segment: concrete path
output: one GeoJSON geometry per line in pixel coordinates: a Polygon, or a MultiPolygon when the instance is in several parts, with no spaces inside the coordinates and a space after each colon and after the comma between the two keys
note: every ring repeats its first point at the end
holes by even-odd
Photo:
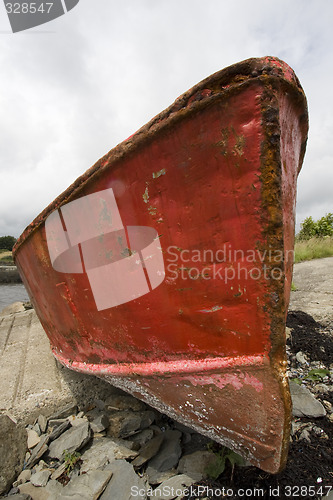
{"type": "MultiPolygon", "coordinates": [[[[48,339],[34,311],[30,310],[0,317],[0,413],[5,413],[13,416],[20,420],[27,421],[41,413],[48,415],[58,408],[68,403],[78,401],[81,405],[88,404],[96,398],[104,399],[108,394],[118,391],[107,383],[93,376],[79,374],[60,366],[55,360],[51,352],[48,339]]],[[[316,320],[332,321],[333,306],[333,258],[327,258],[295,265],[293,280],[298,290],[291,293],[291,310],[300,309],[314,316],[316,320]]]]}
{"type": "Polygon", "coordinates": [[[80,400],[80,404],[87,404],[97,398],[114,391],[110,385],[95,377],[75,373],[59,365],[52,355],[48,339],[33,309],[0,317],[0,413],[6,413],[21,421],[25,421],[40,413],[49,414],[56,409],[68,403],[80,400]]]}
{"type": "Polygon", "coordinates": [[[317,321],[328,326],[333,326],[333,257],[325,258],[302,262],[295,265],[294,268],[293,282],[297,290],[291,293],[289,310],[300,310],[309,314],[317,321]]]}

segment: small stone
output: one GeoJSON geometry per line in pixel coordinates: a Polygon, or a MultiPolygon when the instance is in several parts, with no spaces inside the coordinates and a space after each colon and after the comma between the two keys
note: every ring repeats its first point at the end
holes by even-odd
{"type": "Polygon", "coordinates": [[[323,383],[318,383],[320,384],[316,384],[313,388],[313,391],[317,393],[325,394],[329,392],[330,392],[330,387],[323,383]]]}
{"type": "Polygon", "coordinates": [[[19,494],[19,489],[16,487],[14,486],[9,490],[8,495],[8,496],[12,496],[18,494],[19,494]]]}
{"type": "Polygon", "coordinates": [[[96,440],[94,439],[90,448],[83,452],[81,456],[82,464],[80,469],[82,473],[105,466],[108,462],[112,462],[117,459],[132,459],[138,457],[138,452],[132,450],[110,438],[103,438],[96,440]]]}
{"type": "Polygon", "coordinates": [[[27,435],[28,433],[27,440],[27,445],[29,449],[31,449],[35,447],[40,441],[40,437],[35,430],[31,429],[27,429],[27,435]]]}
{"type": "Polygon", "coordinates": [[[34,467],[32,473],[33,471],[37,472],[41,471],[45,469],[48,469],[48,465],[44,460],[40,460],[38,464],[34,467]]]}
{"type": "Polygon", "coordinates": [[[64,462],[51,474],[51,479],[54,480],[58,479],[66,470],[67,466],[68,465],[64,462]]]}
{"type": "Polygon", "coordinates": [[[185,474],[197,481],[207,478],[206,470],[208,466],[216,462],[217,458],[215,454],[209,451],[196,451],[196,452],[186,455],[181,458],[177,469],[179,473],[185,474]]]}
{"type": "Polygon", "coordinates": [[[19,489],[21,494],[26,494],[30,495],[33,500],[56,500],[60,499],[60,496],[63,490],[63,486],[59,482],[50,480],[45,487],[38,487],[34,486],[30,481],[20,486],[19,489]]]}
{"type": "Polygon", "coordinates": [[[52,429],[52,431],[57,427],[66,422],[68,422],[68,420],[67,418],[63,418],[61,419],[49,419],[48,422],[48,427],[52,429]]]}
{"type": "Polygon", "coordinates": [[[56,439],[68,429],[72,426],[71,425],[70,423],[67,419],[59,425],[54,428],[49,436],[49,440],[52,441],[56,440],[56,439]]]}
{"type": "Polygon", "coordinates": [[[45,433],[47,428],[47,419],[44,415],[40,414],[37,421],[41,431],[41,433],[45,433]]]}
{"type": "Polygon", "coordinates": [[[131,440],[127,439],[117,438],[112,438],[112,440],[115,444],[126,448],[127,449],[132,450],[136,452],[140,449],[140,444],[132,440],[133,435],[132,437],[131,435],[131,440]]]}
{"type": "Polygon", "coordinates": [[[19,475],[16,482],[19,484],[17,485],[23,484],[30,480],[31,474],[31,470],[27,469],[24,469],[19,475]]]}
{"type": "Polygon", "coordinates": [[[194,483],[194,479],[184,474],[179,474],[181,475],[176,475],[168,479],[162,483],[159,487],[154,490],[154,498],[157,498],[161,500],[172,500],[179,496],[180,491],[183,490],[185,496],[187,487],[194,483]]]}
{"type": "Polygon", "coordinates": [[[63,489],[61,493],[56,496],[57,500],[97,500],[105,488],[112,476],[112,471],[108,470],[94,470],[70,479],[72,480],[63,489]]]}
{"type": "Polygon", "coordinates": [[[144,445],[154,437],[154,432],[152,428],[148,428],[150,429],[146,429],[130,437],[133,442],[135,442],[139,443],[140,447],[144,445]]]}
{"type": "Polygon", "coordinates": [[[135,458],[133,462],[132,461],[132,465],[136,467],[140,467],[149,460],[156,455],[159,450],[164,439],[164,437],[162,433],[151,440],[147,443],[140,449],[139,456],[135,458]]]}
{"type": "Polygon", "coordinates": [[[74,415],[69,417],[68,416],[68,420],[73,428],[79,426],[85,422],[88,422],[88,418],[86,417],[78,417],[74,415]]]}
{"type": "Polygon", "coordinates": [[[177,422],[175,422],[175,428],[185,434],[188,433],[192,434],[193,432],[194,434],[194,430],[188,427],[181,423],[177,422]]]}
{"type": "Polygon", "coordinates": [[[109,417],[109,421],[110,425],[108,429],[108,435],[112,437],[118,437],[125,438],[130,436],[138,431],[148,427],[151,425],[155,418],[154,412],[150,411],[145,411],[139,412],[135,411],[127,411],[123,410],[118,412],[112,413],[109,417]]]}
{"type": "Polygon", "coordinates": [[[51,474],[52,473],[48,470],[45,470],[44,468],[44,470],[37,472],[31,476],[30,483],[37,487],[41,487],[46,486],[47,483],[51,474]]]}
{"type": "Polygon", "coordinates": [[[45,435],[42,435],[40,441],[37,446],[33,449],[32,453],[26,463],[26,468],[30,468],[34,466],[40,459],[48,449],[49,436],[45,435]]]}
{"type": "Polygon", "coordinates": [[[88,422],[84,421],[80,426],[72,427],[55,440],[51,442],[48,453],[50,458],[55,458],[62,461],[64,451],[67,451],[68,453],[72,453],[79,450],[87,444],[91,438],[91,430],[88,422]]]}
{"type": "Polygon", "coordinates": [[[145,474],[148,478],[149,483],[152,485],[157,485],[178,474],[177,470],[175,469],[171,469],[167,471],[161,472],[150,466],[148,466],[146,470],[145,474]]]}
{"type": "Polygon", "coordinates": [[[146,404],[141,401],[129,395],[116,395],[116,394],[108,397],[105,402],[105,408],[109,410],[123,410],[142,411],[146,409],[146,404]]]}
{"type": "Polygon", "coordinates": [[[96,399],[94,402],[96,406],[97,409],[101,411],[105,410],[105,402],[99,399],[96,399]]]}
{"type": "Polygon", "coordinates": [[[99,500],[129,500],[133,499],[142,500],[146,500],[147,496],[146,492],[148,486],[146,482],[135,473],[133,466],[124,460],[115,460],[104,469],[112,472],[112,477],[105,490],[102,494],[99,500]]]}
{"type": "Polygon", "coordinates": [[[50,420],[55,420],[59,419],[66,418],[71,415],[74,414],[76,415],[78,409],[76,404],[69,404],[50,416],[49,419],[50,420]]]}
{"type": "Polygon", "coordinates": [[[322,404],[314,398],[314,397],[308,389],[304,387],[299,385],[292,381],[289,382],[292,401],[293,411],[293,416],[306,417],[312,417],[316,418],[325,416],[326,412],[322,404]]]}
{"type": "Polygon", "coordinates": [[[109,419],[108,417],[104,412],[97,417],[90,423],[92,431],[95,433],[101,432],[105,430],[109,427],[109,419]]]}
{"type": "Polygon", "coordinates": [[[330,413],[332,412],[332,405],[329,401],[325,400],[323,400],[322,403],[326,410],[330,413]]]}
{"type": "Polygon", "coordinates": [[[9,492],[8,496],[10,496],[11,500],[32,500],[32,497],[30,495],[21,493],[13,493],[9,492]]]}
{"type": "Polygon", "coordinates": [[[35,432],[39,435],[37,436],[41,436],[42,433],[41,432],[40,426],[39,426],[38,422],[36,422],[32,429],[36,431],[35,432]]]}
{"type": "Polygon", "coordinates": [[[310,434],[309,429],[308,428],[304,428],[300,434],[299,436],[299,440],[303,440],[303,439],[310,443],[311,443],[310,434]]]}
{"type": "Polygon", "coordinates": [[[296,355],[296,360],[303,366],[305,366],[309,364],[305,354],[303,352],[299,351],[296,355]]]}
{"type": "Polygon", "coordinates": [[[177,465],[182,452],[180,444],[181,432],[176,430],[169,430],[162,434],[164,438],[163,442],[158,453],[149,462],[149,466],[150,466],[159,471],[162,472],[169,470],[177,465]]]}

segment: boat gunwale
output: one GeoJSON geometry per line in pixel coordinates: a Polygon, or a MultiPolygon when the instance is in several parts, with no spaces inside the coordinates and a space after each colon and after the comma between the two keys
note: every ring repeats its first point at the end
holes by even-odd
{"type": "MultiPolygon", "coordinates": [[[[292,90],[297,99],[301,101],[300,105],[304,110],[303,117],[306,121],[305,126],[306,131],[308,126],[307,101],[303,90],[295,73],[288,65],[278,58],[267,56],[260,58],[251,58],[232,65],[217,72],[204,79],[180,96],[167,108],[151,119],[136,132],[113,148],[82,174],[44,209],[25,229],[19,237],[13,248],[13,258],[16,259],[19,250],[25,241],[42,225],[49,214],[56,209],[72,200],[83,189],[86,184],[101,175],[108,169],[116,165],[125,156],[133,154],[138,148],[142,147],[159,133],[191,114],[195,113],[219,100],[228,98],[229,95],[242,90],[255,82],[265,85],[284,84],[288,90],[292,90]],[[208,95],[202,95],[202,91],[208,91],[208,95]]],[[[301,165],[305,151],[306,139],[302,145],[301,165]]]]}

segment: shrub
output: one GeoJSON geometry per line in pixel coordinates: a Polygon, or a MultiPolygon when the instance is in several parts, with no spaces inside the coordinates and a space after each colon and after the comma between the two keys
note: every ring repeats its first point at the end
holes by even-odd
{"type": "Polygon", "coordinates": [[[0,238],[0,249],[11,251],[16,241],[16,238],[12,236],[3,236],[1,237],[0,238]]]}
{"type": "Polygon", "coordinates": [[[323,238],[327,236],[333,236],[333,213],[328,213],[320,219],[315,222],[311,216],[304,219],[304,220],[301,224],[301,229],[297,236],[297,240],[303,241],[308,240],[315,237],[318,238],[323,238]]]}

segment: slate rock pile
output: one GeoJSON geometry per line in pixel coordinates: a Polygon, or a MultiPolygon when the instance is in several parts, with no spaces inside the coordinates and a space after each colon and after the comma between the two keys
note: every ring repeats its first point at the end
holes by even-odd
{"type": "Polygon", "coordinates": [[[90,500],[95,499],[108,500],[147,499],[152,490],[159,499],[176,497],[162,495],[163,491],[181,492],[185,487],[207,478],[207,467],[216,461],[216,454],[206,448],[210,440],[150,408],[142,402],[128,395],[122,394],[112,394],[106,401],[96,400],[94,404],[80,412],[76,405],[70,405],[47,418],[41,414],[33,424],[27,425],[27,451],[24,460],[23,470],[12,484],[8,496],[13,499],[54,500],[90,500]]]}

